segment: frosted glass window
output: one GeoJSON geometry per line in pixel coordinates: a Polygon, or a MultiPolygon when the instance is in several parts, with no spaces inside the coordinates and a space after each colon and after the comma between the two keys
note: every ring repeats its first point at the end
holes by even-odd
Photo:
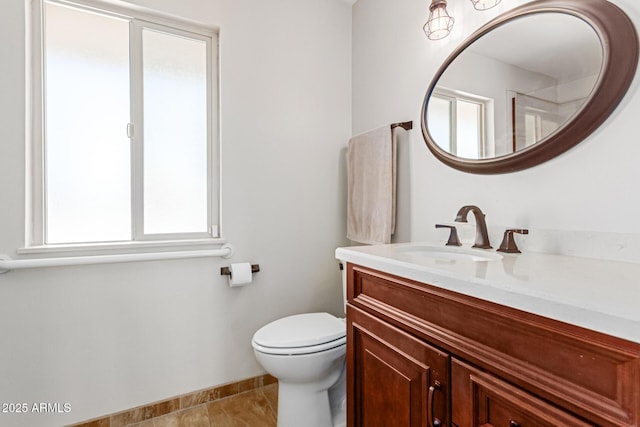
{"type": "Polygon", "coordinates": [[[429,99],[429,104],[427,112],[428,116],[429,130],[434,141],[443,149],[450,152],[453,150],[452,143],[452,117],[453,113],[452,108],[452,100],[433,96],[429,99]]]}
{"type": "Polygon", "coordinates": [[[130,143],[125,131],[130,109],[129,58],[129,23],[125,20],[51,3],[45,3],[46,25],[45,29],[44,62],[46,73],[44,104],[46,145],[45,166],[46,192],[46,243],[61,243],[121,240],[131,239],[131,184],[130,143]]]}
{"type": "Polygon", "coordinates": [[[457,107],[457,156],[470,159],[476,159],[480,158],[481,140],[481,105],[476,103],[458,100],[457,107]]]}
{"type": "Polygon", "coordinates": [[[482,98],[469,94],[465,94],[448,90],[441,90],[431,95],[427,110],[427,121],[429,125],[429,131],[436,144],[445,151],[462,158],[477,159],[482,158],[487,148],[485,144],[485,134],[486,130],[485,115],[488,105],[492,105],[490,99],[482,98]]]}
{"type": "Polygon", "coordinates": [[[207,46],[205,42],[143,28],[143,39],[144,145],[144,233],[149,234],[158,234],[184,232],[207,232],[207,69],[206,58],[207,46]]]}
{"type": "Polygon", "coordinates": [[[217,35],[215,30],[176,20],[128,9],[125,3],[98,3],[88,0],[46,0],[32,2],[34,55],[32,154],[30,171],[32,222],[29,226],[30,245],[48,245],[165,240],[218,238],[218,190],[217,35]]]}

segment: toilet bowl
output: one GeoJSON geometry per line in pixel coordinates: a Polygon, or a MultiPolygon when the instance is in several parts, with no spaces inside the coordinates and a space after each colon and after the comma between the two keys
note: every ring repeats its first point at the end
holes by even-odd
{"type": "Polygon", "coordinates": [[[334,427],[346,425],[346,398],[345,375],[346,329],[344,320],[327,313],[305,313],[278,319],[260,328],[253,336],[252,344],[256,358],[267,372],[278,379],[278,427],[334,427]]]}

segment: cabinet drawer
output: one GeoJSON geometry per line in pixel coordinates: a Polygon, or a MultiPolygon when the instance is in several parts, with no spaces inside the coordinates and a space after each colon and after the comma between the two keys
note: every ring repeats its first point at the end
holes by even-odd
{"type": "Polygon", "coordinates": [[[504,382],[492,375],[479,370],[453,358],[452,363],[452,392],[453,408],[452,419],[455,425],[462,427],[482,426],[487,427],[578,427],[595,426],[581,420],[573,415],[545,402],[518,388],[504,382]]]}
{"type": "Polygon", "coordinates": [[[347,269],[349,303],[429,342],[543,399],[602,426],[640,426],[640,345],[588,330],[425,284],[363,267],[348,264],[347,269]]]}

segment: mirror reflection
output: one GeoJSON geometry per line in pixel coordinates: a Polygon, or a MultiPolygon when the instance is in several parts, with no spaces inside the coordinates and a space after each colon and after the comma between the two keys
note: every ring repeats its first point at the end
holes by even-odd
{"type": "Polygon", "coordinates": [[[426,106],[426,126],[432,140],[443,150],[457,157],[468,159],[485,159],[503,156],[522,150],[548,138],[579,112],[597,84],[604,61],[602,44],[597,33],[588,23],[573,15],[553,12],[531,14],[509,21],[487,33],[472,43],[455,58],[438,79],[426,106]]]}

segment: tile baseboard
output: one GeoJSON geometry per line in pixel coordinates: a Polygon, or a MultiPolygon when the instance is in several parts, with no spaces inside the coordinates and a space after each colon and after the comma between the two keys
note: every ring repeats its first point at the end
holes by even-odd
{"type": "Polygon", "coordinates": [[[242,393],[263,388],[277,382],[276,378],[268,374],[259,376],[210,388],[197,391],[119,412],[94,419],[70,425],[66,427],[124,427],[184,410],[242,393]]]}

